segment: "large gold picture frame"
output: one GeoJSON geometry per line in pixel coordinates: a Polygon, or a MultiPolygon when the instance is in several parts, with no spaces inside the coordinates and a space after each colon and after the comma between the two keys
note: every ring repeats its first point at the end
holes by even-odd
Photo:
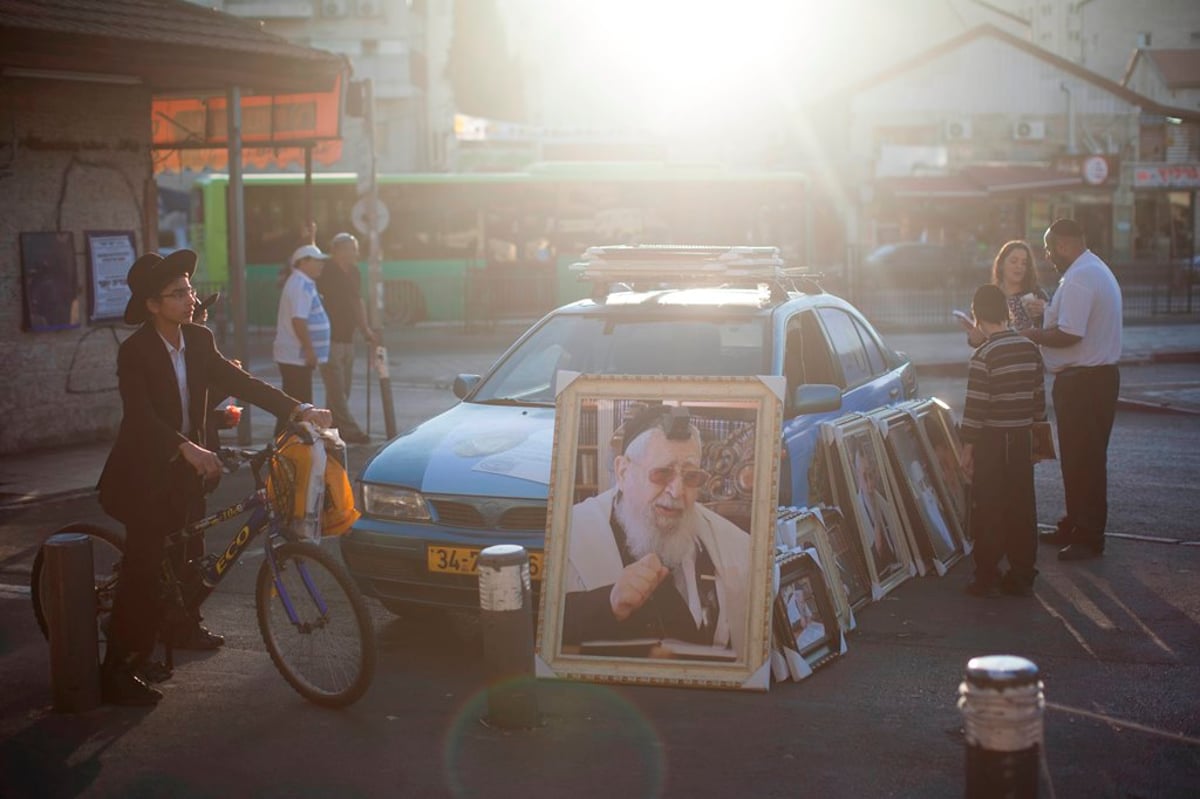
{"type": "Polygon", "coordinates": [[[880,434],[870,417],[860,414],[849,414],[822,425],[822,435],[828,445],[831,475],[834,469],[840,470],[840,479],[830,479],[837,505],[841,508],[845,522],[852,523],[858,533],[871,582],[873,600],[878,600],[916,573],[916,567],[896,510],[896,498],[886,477],[886,454],[880,434]]]}
{"type": "Polygon", "coordinates": [[[535,669],[540,677],[695,687],[765,690],[769,688],[773,589],[772,582],[784,384],[780,377],[599,376],[562,372],[557,375],[555,431],[535,669]],[[626,586],[653,564],[655,584],[635,583],[646,589],[639,606],[615,601],[617,585],[626,586]],[[674,528],[663,532],[660,513],[678,513],[674,528]],[[698,545],[674,538],[687,529],[698,545]],[[648,428],[639,428],[640,419],[657,418],[648,428]]]}

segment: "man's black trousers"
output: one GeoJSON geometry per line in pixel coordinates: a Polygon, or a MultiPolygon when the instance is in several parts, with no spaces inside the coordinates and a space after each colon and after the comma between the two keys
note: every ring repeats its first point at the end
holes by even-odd
{"type": "Polygon", "coordinates": [[[1059,455],[1063,478],[1068,527],[1067,537],[1071,543],[1082,543],[1102,552],[1107,521],[1107,450],[1114,421],[1120,381],[1117,365],[1070,368],[1056,375],[1052,392],[1058,432],[1059,455]]]}

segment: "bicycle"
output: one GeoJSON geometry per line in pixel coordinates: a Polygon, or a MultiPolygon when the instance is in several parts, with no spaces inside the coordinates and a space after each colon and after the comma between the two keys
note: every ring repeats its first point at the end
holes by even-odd
{"type": "MultiPolygon", "coordinates": [[[[325,707],[345,707],[360,699],[372,682],[377,656],[372,624],[367,606],[355,583],[340,564],[313,540],[299,538],[290,523],[295,477],[278,455],[275,441],[259,451],[222,448],[217,452],[228,474],[248,462],[255,480],[255,490],[240,501],[190,524],[166,537],[162,579],[169,613],[191,618],[259,534],[265,531],[264,560],[258,571],[255,591],[257,622],[270,658],[284,679],[305,699],[325,707]],[[187,542],[217,524],[251,514],[218,555],[208,554],[175,568],[187,542]],[[268,489],[263,467],[268,467],[272,491],[268,489]]],[[[81,533],[93,538],[94,554],[98,633],[104,646],[125,543],[123,532],[92,524],[74,523],[61,528],[57,533],[81,533]]],[[[49,587],[44,576],[44,546],[36,553],[31,580],[31,596],[35,615],[43,634],[49,636],[44,608],[49,587]]],[[[288,432],[310,436],[306,442],[312,444],[311,432],[299,425],[288,432]]],[[[172,668],[172,649],[166,646],[167,668],[172,668]]]]}

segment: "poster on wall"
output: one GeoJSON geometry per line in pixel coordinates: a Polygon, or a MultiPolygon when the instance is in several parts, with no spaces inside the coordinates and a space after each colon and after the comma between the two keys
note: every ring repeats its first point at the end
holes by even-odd
{"type": "Polygon", "coordinates": [[[80,324],[80,309],[77,271],[72,234],[68,232],[22,232],[19,237],[21,258],[23,299],[23,325],[25,330],[37,332],[77,328],[80,324]]]}
{"type": "Polygon", "coordinates": [[[122,319],[125,307],[131,295],[125,278],[136,257],[134,234],[130,231],[86,231],[89,272],[89,300],[91,321],[106,321],[122,319]]]}

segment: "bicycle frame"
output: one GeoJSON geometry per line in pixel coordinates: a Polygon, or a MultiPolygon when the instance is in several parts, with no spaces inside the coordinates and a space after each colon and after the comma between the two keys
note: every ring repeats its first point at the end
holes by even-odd
{"type": "MultiPolygon", "coordinates": [[[[167,549],[182,546],[189,540],[216,525],[248,513],[252,514],[247,522],[240,527],[219,556],[206,555],[201,559],[189,561],[183,566],[183,575],[175,575],[169,555],[164,561],[164,567],[168,572],[172,590],[177,592],[176,598],[186,610],[198,609],[222,580],[256,536],[264,530],[268,530],[268,537],[264,544],[264,555],[270,565],[276,589],[291,623],[300,627],[301,622],[286,588],[280,579],[279,566],[274,555],[274,543],[285,537],[264,487],[259,487],[251,494],[233,505],[191,523],[167,538],[167,549]],[[199,575],[199,584],[184,585],[186,578],[193,574],[199,575]]],[[[324,617],[328,610],[328,606],[302,563],[296,565],[310,596],[324,617]]]]}

